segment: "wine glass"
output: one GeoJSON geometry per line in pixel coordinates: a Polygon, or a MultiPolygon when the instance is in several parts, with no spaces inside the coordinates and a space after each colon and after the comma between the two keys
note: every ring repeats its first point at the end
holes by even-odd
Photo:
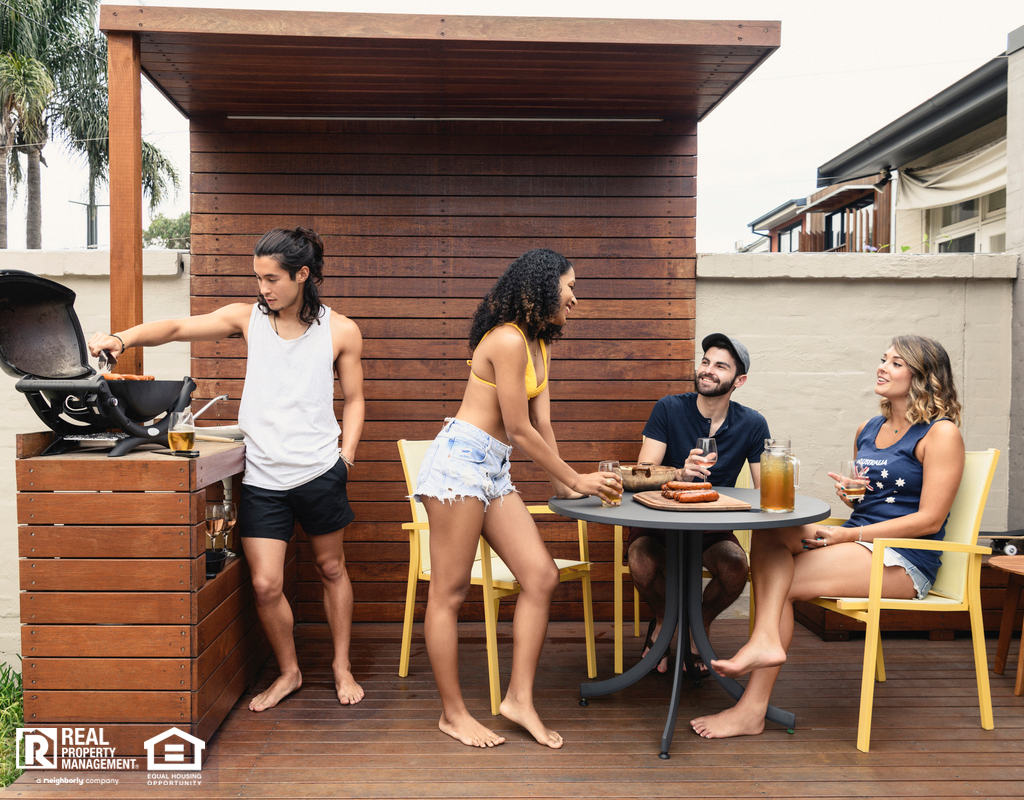
{"type": "Polygon", "coordinates": [[[702,437],[697,439],[696,448],[701,450],[703,455],[697,459],[709,470],[717,460],[717,446],[714,437],[702,437]]]}
{"type": "Polygon", "coordinates": [[[194,419],[190,406],[183,410],[178,412],[171,412],[169,416],[168,439],[169,446],[172,451],[192,451],[195,443],[195,426],[194,419]]]}
{"type": "Polygon", "coordinates": [[[845,497],[854,503],[861,501],[866,493],[868,467],[860,464],[854,460],[847,460],[842,463],[839,473],[840,481],[845,497]]]}
{"type": "Polygon", "coordinates": [[[214,502],[206,504],[207,545],[207,549],[218,551],[225,549],[221,538],[222,544],[218,547],[218,541],[224,533],[225,529],[224,504],[220,502],[214,502]]]}
{"type": "MultiPolygon", "coordinates": [[[[598,468],[598,472],[609,472],[621,476],[620,463],[615,460],[606,460],[599,463],[598,468]]],[[[621,506],[621,497],[616,497],[610,500],[605,499],[602,495],[602,506],[607,507],[621,506]]]]}
{"type": "Polygon", "coordinates": [[[237,520],[237,507],[235,503],[225,500],[222,505],[224,528],[224,548],[228,553],[229,556],[234,554],[228,548],[233,543],[231,534],[233,533],[237,520]]]}

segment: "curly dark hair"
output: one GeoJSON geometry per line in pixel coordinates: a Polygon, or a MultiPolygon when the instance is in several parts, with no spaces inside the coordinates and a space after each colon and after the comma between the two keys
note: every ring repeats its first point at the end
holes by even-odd
{"type": "MultiPolygon", "coordinates": [[[[323,281],[324,247],[322,238],[310,229],[299,227],[293,230],[285,229],[274,229],[263,235],[254,248],[254,257],[271,257],[284,269],[288,271],[293,282],[298,271],[306,265],[311,273],[303,286],[303,302],[298,316],[300,320],[308,325],[319,321],[322,305],[318,288],[323,281]]],[[[260,294],[256,300],[264,314],[279,313],[270,309],[260,294]]]]}
{"type": "Polygon", "coordinates": [[[519,326],[529,339],[539,339],[549,344],[562,336],[562,327],[550,321],[559,308],[561,290],[560,277],[572,269],[572,264],[563,256],[549,249],[538,248],[529,251],[512,262],[478,306],[473,317],[469,338],[470,351],[474,350],[488,331],[502,324],[513,323],[519,326]]]}

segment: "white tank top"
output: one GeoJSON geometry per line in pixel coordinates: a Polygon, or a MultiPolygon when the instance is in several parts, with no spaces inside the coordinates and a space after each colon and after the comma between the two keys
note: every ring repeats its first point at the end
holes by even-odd
{"type": "Polygon", "coordinates": [[[274,331],[269,317],[254,303],[248,327],[246,375],[239,412],[239,424],[246,446],[246,469],[242,483],[273,490],[287,490],[309,482],[330,470],[339,458],[338,439],[341,431],[333,410],[334,386],[333,346],[330,322],[331,308],[323,307],[319,318],[296,340],[284,340],[274,331]]]}

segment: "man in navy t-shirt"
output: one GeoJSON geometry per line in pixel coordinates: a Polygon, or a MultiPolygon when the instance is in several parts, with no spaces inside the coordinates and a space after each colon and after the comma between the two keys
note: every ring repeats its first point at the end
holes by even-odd
{"type": "MultiPolygon", "coordinates": [[[[717,486],[734,486],[745,461],[749,463],[753,487],[760,488],[760,458],[766,438],[771,436],[763,415],[731,400],[732,393],[746,382],[750,364],[749,352],[741,343],[719,332],[704,337],[702,344],[704,355],[696,371],[696,392],[667,396],[658,401],[643,431],[644,441],[637,461],[668,465],[678,468],[674,479],[685,481],[708,481],[717,486]],[[695,447],[698,438],[714,437],[718,451],[717,461],[710,465],[696,459],[703,452],[695,447]]],[[[734,533],[716,531],[703,534],[703,565],[713,577],[703,592],[702,612],[705,628],[709,629],[713,620],[739,597],[746,583],[748,568],[746,556],[734,533]]],[[[655,612],[648,631],[644,654],[648,650],[662,628],[665,603],[665,533],[657,529],[631,528],[627,554],[632,579],[640,595],[655,612]]],[[[667,657],[656,667],[659,672],[667,672],[667,657]]],[[[689,658],[697,663],[698,658],[685,643],[689,658]]],[[[707,666],[699,665],[700,674],[707,674],[707,666]]]]}

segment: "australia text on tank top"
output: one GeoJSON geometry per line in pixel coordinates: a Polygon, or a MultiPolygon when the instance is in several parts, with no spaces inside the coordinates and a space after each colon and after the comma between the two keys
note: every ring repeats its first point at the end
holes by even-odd
{"type": "Polygon", "coordinates": [[[239,413],[239,427],[244,435],[246,447],[246,470],[242,482],[271,490],[286,490],[305,484],[330,470],[338,460],[338,439],[341,431],[333,410],[334,388],[333,345],[330,322],[331,310],[324,305],[319,316],[300,337],[290,340],[282,339],[273,328],[269,317],[254,303],[248,327],[246,373],[239,413]]]}
{"type": "MultiPolygon", "coordinates": [[[[886,418],[880,415],[868,420],[857,440],[857,460],[860,465],[867,466],[871,489],[855,506],[848,525],[863,526],[918,512],[923,484],[923,466],[914,454],[917,445],[936,421],[912,425],[901,439],[887,447],[881,448],[876,445],[875,440],[886,418]]],[[[898,552],[925,572],[933,581],[940,562],[940,556],[937,552],[897,548],[898,552]]],[[[921,538],[943,540],[945,531],[945,520],[939,531],[921,538]]]]}

